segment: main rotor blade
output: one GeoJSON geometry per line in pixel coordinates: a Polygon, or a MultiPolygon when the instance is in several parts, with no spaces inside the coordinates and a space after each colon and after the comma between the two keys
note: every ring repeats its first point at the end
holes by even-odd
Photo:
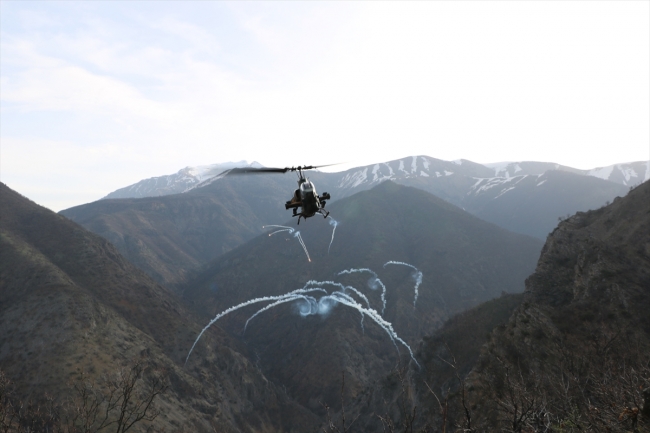
{"type": "Polygon", "coordinates": [[[270,173],[286,173],[291,168],[270,168],[264,167],[260,168],[248,167],[241,167],[239,168],[234,168],[223,172],[218,176],[227,175],[255,174],[270,173]]]}
{"type": "Polygon", "coordinates": [[[319,168],[324,167],[332,166],[340,164],[341,163],[333,163],[335,164],[330,164],[314,166],[307,166],[297,167],[297,169],[299,169],[306,170],[319,168]]]}
{"type": "Polygon", "coordinates": [[[294,167],[276,168],[264,167],[260,168],[250,167],[242,167],[230,169],[223,172],[218,175],[218,177],[221,177],[229,175],[255,174],[272,173],[285,173],[288,171],[292,171],[307,170],[336,165],[341,163],[335,163],[337,164],[332,164],[313,166],[302,166],[294,167]]]}

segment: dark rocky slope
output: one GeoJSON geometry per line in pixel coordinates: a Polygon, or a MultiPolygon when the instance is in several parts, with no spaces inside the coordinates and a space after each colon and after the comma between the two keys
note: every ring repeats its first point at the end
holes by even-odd
{"type": "Polygon", "coordinates": [[[477,421],[493,427],[525,428],[536,423],[564,428],[568,431],[650,431],[650,305],[650,182],[646,182],[610,205],[591,212],[577,214],[561,223],[548,239],[535,272],[527,281],[524,301],[505,326],[494,332],[467,383],[476,390],[472,400],[477,421]]]}
{"type": "Polygon", "coordinates": [[[80,377],[82,371],[90,380],[112,373],[140,358],[154,369],[165,371],[171,388],[157,401],[163,412],[156,420],[156,429],[172,431],[180,427],[193,431],[213,431],[213,427],[227,431],[305,431],[316,425],[317,418],[286,397],[283,391],[267,380],[245,355],[247,349],[216,328],[204,335],[204,345],[197,350],[185,369],[182,365],[188,350],[201,328],[192,313],[182,306],[174,296],[124,259],[110,243],[65,218],[35,204],[0,183],[0,368],[16,384],[19,397],[37,400],[48,393],[61,402],[70,396],[70,381],[80,377]]]}
{"type": "MultiPolygon", "coordinates": [[[[560,223],[547,240],[535,272],[527,280],[523,299],[504,297],[491,301],[454,318],[432,336],[423,340],[417,355],[423,364],[422,370],[412,368],[392,373],[348,402],[346,413],[348,420],[357,418],[351,431],[368,431],[386,428],[377,415],[400,429],[419,431],[530,432],[576,432],[581,431],[650,432],[650,263],[650,183],[646,182],[610,205],[591,212],[577,214],[560,223]]],[[[341,413],[332,417],[340,422],[341,413]]]]}

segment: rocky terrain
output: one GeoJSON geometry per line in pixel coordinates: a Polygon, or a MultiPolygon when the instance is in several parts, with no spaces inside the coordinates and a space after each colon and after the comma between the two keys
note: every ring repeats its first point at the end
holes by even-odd
{"type": "MultiPolygon", "coordinates": [[[[75,216],[106,231],[122,249],[129,243],[120,228],[154,221],[137,257],[150,257],[139,265],[175,282],[173,291],[157,283],[119,254],[117,247],[80,226],[33,203],[1,184],[0,194],[0,390],[8,377],[15,385],[12,395],[34,402],[45,401],[48,394],[63,402],[74,401],[76,384],[98,382],[138,363],[145,366],[138,382],[144,386],[160,379],[166,385],[156,400],[157,418],[137,425],[170,431],[402,431],[613,431],[649,431],[650,407],[650,291],[650,183],[646,182],[604,207],[563,217],[542,248],[540,240],[504,230],[424,191],[387,181],[328,205],[335,219],[314,218],[298,226],[266,228],[264,234],[232,241],[230,250],[218,252],[213,247],[226,238],[208,237],[216,225],[224,236],[248,225],[269,223],[235,218],[217,197],[235,201],[241,210],[264,202],[276,221],[286,221],[284,210],[272,196],[290,188],[290,182],[241,178],[220,180],[186,194],[135,200],[104,200],[105,219],[97,218],[97,206],[74,208],[75,216]],[[198,334],[215,314],[251,298],[281,294],[305,287],[322,287],[330,294],[343,287],[311,280],[357,287],[345,291],[359,306],[378,311],[375,317],[339,302],[324,310],[305,310],[308,298],[292,298],[245,322],[268,302],[244,308],[222,318],[201,336],[184,366],[198,334]],[[372,269],[386,287],[384,311],[380,286],[371,272],[339,273],[351,269],[372,269]],[[179,259],[196,245],[204,245],[194,262],[179,259]],[[393,345],[384,319],[405,342],[393,345]],[[298,228],[309,256],[295,235],[298,228]]],[[[566,190],[566,203],[586,191],[572,173],[555,171],[540,175],[510,176],[511,181],[543,192],[546,184],[566,190]]],[[[532,208],[529,196],[513,189],[501,194],[532,208]]],[[[315,300],[327,294],[311,292],[315,300]]]]}
{"type": "Polygon", "coordinates": [[[483,354],[468,379],[468,384],[477,390],[471,402],[478,416],[476,421],[495,426],[525,427],[531,425],[565,426],[569,431],[650,431],[650,288],[650,183],[646,182],[610,205],[587,213],[580,212],[562,222],[547,240],[535,272],[527,281],[523,302],[506,324],[492,334],[483,354]]]}
{"type": "MultiPolygon", "coordinates": [[[[268,431],[308,431],[321,421],[287,397],[283,390],[268,380],[248,358],[247,348],[216,327],[206,334],[187,366],[183,366],[187,352],[202,327],[194,314],[180,303],[176,297],[123,258],[110,243],[67,219],[29,201],[0,183],[0,369],[15,385],[15,396],[24,402],[41,403],[49,393],[57,404],[80,401],[74,385],[95,383],[139,362],[146,367],[142,380],[148,382],[160,377],[167,388],[155,402],[160,414],[153,423],[157,431],[268,431]]],[[[5,392],[0,397],[0,415],[6,415],[5,392]]],[[[136,430],[145,431],[148,423],[142,422],[136,430]]]]}
{"type": "MultiPolygon", "coordinates": [[[[650,432],[650,317],[647,313],[650,302],[650,183],[646,182],[612,204],[590,212],[581,212],[561,222],[547,240],[535,271],[527,280],[523,298],[500,297],[456,317],[423,341],[418,354],[424,368],[396,370],[347,406],[347,418],[356,420],[350,431],[368,431],[394,427],[425,431],[577,432],[581,431],[650,432]]],[[[332,418],[341,425],[341,413],[332,418]]]]}

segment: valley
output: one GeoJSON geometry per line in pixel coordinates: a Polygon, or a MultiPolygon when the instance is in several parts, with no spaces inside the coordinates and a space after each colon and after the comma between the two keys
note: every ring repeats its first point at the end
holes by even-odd
{"type": "MultiPolygon", "coordinates": [[[[638,372],[626,378],[644,384],[650,331],[644,318],[649,294],[648,182],[632,189],[592,176],[557,169],[540,173],[525,165],[505,178],[471,177],[494,169],[467,162],[453,163],[429,161],[428,171],[441,173],[449,163],[468,171],[465,175],[416,176],[393,179],[378,168],[373,174],[383,182],[368,182],[352,172],[335,186],[324,172],[310,177],[320,190],[339,195],[327,207],[332,218],[315,217],[296,226],[284,210],[283,199],[293,187],[290,177],[255,176],[218,179],[186,193],[141,198],[107,199],[54,214],[2,185],[0,223],[2,233],[0,370],[16,385],[11,394],[38,402],[49,392],[59,400],[74,399],[74,380],[101,380],[140,359],[147,367],[142,384],[164,371],[165,390],[157,400],[157,417],[138,426],[170,431],[332,431],[347,415],[349,431],[446,430],[468,426],[467,407],[477,432],[502,426],[515,403],[507,401],[509,385],[525,400],[544,391],[546,416],[534,404],[519,427],[532,428],[533,406],[544,423],[605,423],[612,428],[648,425],[642,415],[628,416],[615,426],[613,416],[597,418],[566,412],[554,387],[557,372],[567,368],[566,353],[591,352],[575,380],[596,379],[598,361],[616,368],[617,358],[597,345],[609,345],[638,372]],[[248,300],[270,299],[240,308],[206,327],[219,313],[248,300]],[[515,368],[523,381],[506,383],[503,374],[515,368]],[[296,297],[278,297],[299,289],[313,290],[296,297]],[[539,239],[554,218],[546,243],[539,239]]],[[[616,394],[617,404],[644,410],[642,390],[616,394]]],[[[576,394],[577,411],[587,410],[576,394]]],[[[614,404],[600,398],[598,405],[614,404]]]]}

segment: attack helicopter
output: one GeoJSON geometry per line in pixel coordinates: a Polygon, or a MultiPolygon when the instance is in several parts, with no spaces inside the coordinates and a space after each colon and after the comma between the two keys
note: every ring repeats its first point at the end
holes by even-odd
{"type": "Polygon", "coordinates": [[[298,177],[298,188],[295,190],[291,199],[285,203],[285,209],[293,209],[293,217],[298,217],[298,225],[302,217],[306,219],[320,213],[325,219],[330,213],[324,209],[327,201],[331,198],[330,194],[326,192],[319,196],[313,183],[304,176],[304,171],[328,166],[336,164],[328,164],[330,165],[289,167],[283,168],[276,168],[260,167],[262,168],[248,167],[234,168],[226,171],[218,176],[253,174],[276,173],[296,172],[298,177]]]}

